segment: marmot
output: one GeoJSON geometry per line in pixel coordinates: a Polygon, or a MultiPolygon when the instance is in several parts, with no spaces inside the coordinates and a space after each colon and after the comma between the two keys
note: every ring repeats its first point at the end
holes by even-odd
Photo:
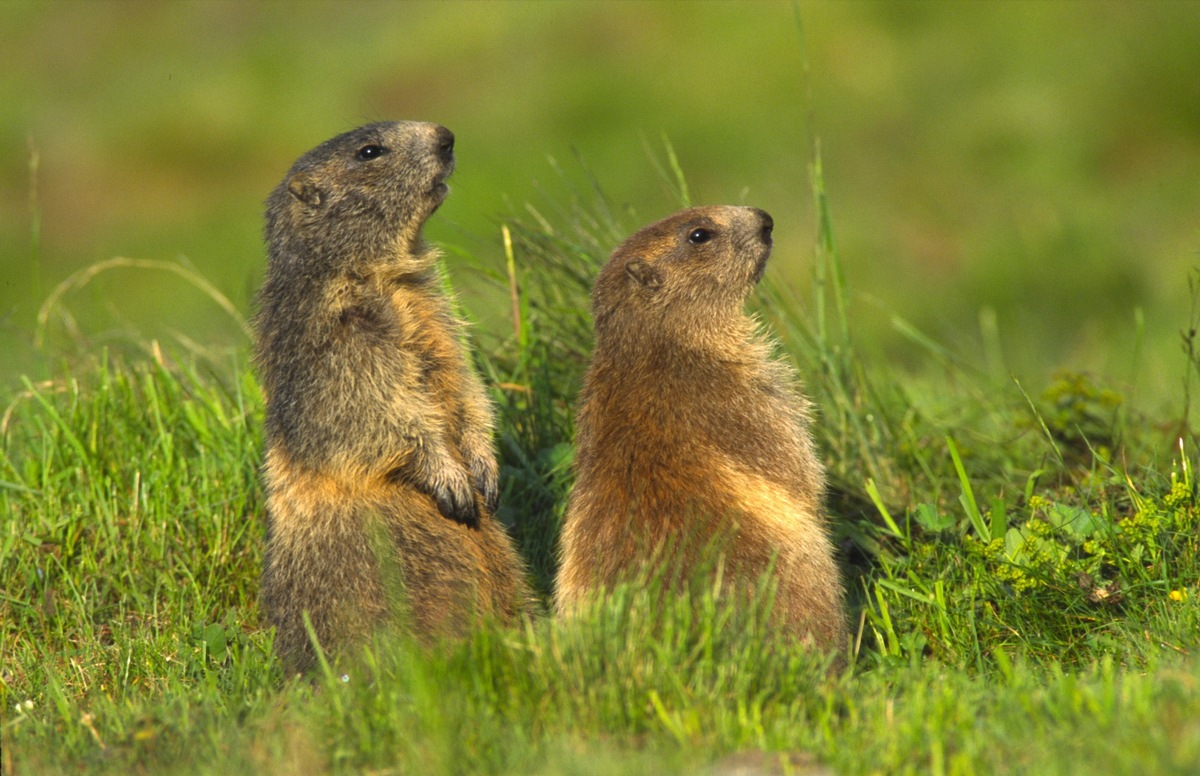
{"type": "Polygon", "coordinates": [[[310,669],[315,658],[302,616],[306,611],[322,649],[337,649],[360,642],[387,622],[407,623],[420,637],[460,634],[478,617],[516,619],[531,603],[522,564],[507,533],[493,516],[498,497],[498,467],[492,446],[493,417],[481,381],[468,364],[461,338],[463,329],[443,291],[434,249],[423,241],[422,225],[444,200],[454,161],[452,132],[433,123],[374,123],[332,138],[301,157],[267,200],[265,237],[269,252],[268,271],[257,301],[255,357],[266,401],[264,474],[267,508],[267,541],[260,599],[267,621],[276,627],[275,647],[289,673],[310,669]]]}
{"type": "Polygon", "coordinates": [[[743,311],[745,300],[763,274],[772,244],[773,219],[760,209],[720,206],[687,209],[643,228],[618,247],[599,274],[591,296],[596,341],[577,410],[575,480],[564,522],[556,595],[558,611],[567,612],[599,588],[634,579],[665,556],[676,564],[668,579],[706,562],[703,553],[716,549],[725,579],[744,590],[773,568],[777,587],[772,621],[785,632],[823,648],[845,648],[846,627],[842,584],[823,514],[824,474],[809,433],[809,402],[795,390],[795,372],[773,357],[756,321],[743,311]]]}

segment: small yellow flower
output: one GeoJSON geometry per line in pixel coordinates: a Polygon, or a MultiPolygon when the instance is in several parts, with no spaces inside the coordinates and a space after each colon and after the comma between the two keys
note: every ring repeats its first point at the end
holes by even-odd
{"type": "Polygon", "coordinates": [[[1186,600],[1187,594],[1186,590],[1171,590],[1169,594],[1169,598],[1174,601],[1179,602],[1186,600]]]}

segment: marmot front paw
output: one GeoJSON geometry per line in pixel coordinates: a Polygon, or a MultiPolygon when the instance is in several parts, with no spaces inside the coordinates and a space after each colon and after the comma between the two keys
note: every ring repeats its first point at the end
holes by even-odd
{"type": "Polygon", "coordinates": [[[476,458],[471,465],[471,473],[475,489],[483,500],[485,508],[490,514],[494,514],[499,504],[500,492],[498,474],[498,467],[494,459],[488,458],[476,458]]]}
{"type": "Polygon", "coordinates": [[[431,493],[435,500],[442,515],[447,518],[473,528],[477,528],[479,524],[479,514],[474,495],[474,491],[466,477],[456,477],[441,481],[433,486],[431,493]]]}

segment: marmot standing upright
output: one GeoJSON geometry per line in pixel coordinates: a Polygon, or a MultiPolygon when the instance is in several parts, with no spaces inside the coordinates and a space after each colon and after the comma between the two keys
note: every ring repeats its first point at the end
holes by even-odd
{"type": "Polygon", "coordinates": [[[258,297],[256,360],[266,400],[266,452],[264,468],[268,523],[261,601],[268,622],[276,627],[275,646],[288,672],[309,669],[315,657],[302,617],[307,613],[321,647],[336,649],[358,643],[384,624],[398,620],[425,637],[461,633],[476,617],[515,618],[530,604],[522,565],[508,535],[493,516],[499,491],[489,402],[463,351],[462,327],[442,289],[434,249],[423,241],[422,226],[447,195],[445,180],[454,167],[453,133],[429,122],[373,123],[333,138],[301,157],[267,201],[265,238],[270,252],[266,279],[258,297]]]}
{"type": "Polygon", "coordinates": [[[843,648],[846,634],[842,584],[823,514],[824,474],[809,433],[809,404],[796,390],[793,370],[773,358],[756,322],[743,311],[745,300],[762,275],[771,249],[772,218],[762,210],[740,207],[706,207],[684,210],[646,227],[624,241],[598,275],[592,295],[595,343],[577,414],[576,480],[564,521],[556,595],[559,611],[568,611],[592,593],[646,573],[655,561],[676,563],[668,578],[702,566],[706,550],[720,553],[725,581],[745,588],[773,568],[777,588],[772,620],[786,632],[824,648],[843,648]]]}

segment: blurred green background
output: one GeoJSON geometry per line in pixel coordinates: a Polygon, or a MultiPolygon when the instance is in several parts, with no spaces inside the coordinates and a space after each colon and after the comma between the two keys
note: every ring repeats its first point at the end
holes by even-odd
{"type": "Polygon", "coordinates": [[[63,355],[146,338],[244,353],[248,344],[238,326],[207,297],[171,273],[115,268],[60,300],[41,353],[32,346],[37,308],[69,274],[114,256],[188,262],[247,314],[262,271],[261,202],[298,155],[329,136],[370,120],[404,118],[439,121],[457,132],[459,163],[451,196],[427,231],[448,250],[453,279],[484,330],[501,327],[507,303],[461,256],[498,268],[503,262],[498,223],[530,201],[545,213],[574,194],[549,159],[585,188],[590,170],[632,229],[677,207],[660,172],[665,136],[676,149],[696,203],[746,202],[776,216],[778,245],[770,272],[803,290],[810,284],[814,220],[808,176],[812,126],[819,137],[836,235],[853,296],[852,320],[873,358],[898,370],[939,380],[935,361],[891,324],[899,315],[983,367],[1015,373],[1039,388],[1058,367],[1102,372],[1153,404],[1175,400],[1184,371],[1178,336],[1190,318],[1189,272],[1200,256],[1200,2],[1018,3],[801,2],[803,40],[790,2],[84,2],[5,2],[0,10],[0,386],[14,387],[19,372],[45,373],[63,355]]]}

